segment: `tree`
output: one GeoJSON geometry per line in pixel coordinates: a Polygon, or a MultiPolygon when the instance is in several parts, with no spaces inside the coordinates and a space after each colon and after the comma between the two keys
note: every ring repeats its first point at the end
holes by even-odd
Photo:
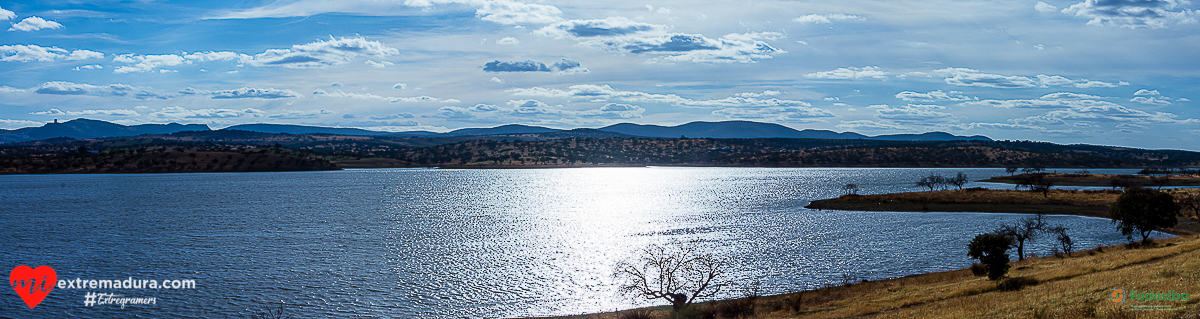
{"type": "Polygon", "coordinates": [[[702,252],[694,245],[677,241],[673,241],[665,245],[652,245],[642,250],[636,260],[628,260],[618,263],[613,277],[624,281],[617,290],[622,294],[649,299],[664,299],[672,303],[674,312],[682,310],[699,298],[712,297],[731,284],[728,280],[722,278],[729,270],[728,262],[709,253],[702,252]]]}
{"type": "Polygon", "coordinates": [[[964,185],[970,181],[966,174],[962,172],[958,172],[955,177],[949,180],[948,183],[955,186],[960,190],[961,190],[964,185]]]}
{"type": "Polygon", "coordinates": [[[1020,170],[1020,168],[1018,167],[1006,167],[1005,172],[1011,175],[1020,170]]]}
{"type": "Polygon", "coordinates": [[[852,183],[848,183],[843,186],[843,190],[844,190],[846,195],[854,194],[856,195],[859,188],[856,184],[852,183]]]}
{"type": "Polygon", "coordinates": [[[1054,234],[1060,246],[1060,248],[1064,253],[1069,255],[1073,252],[1075,245],[1072,239],[1067,232],[1069,229],[1063,226],[1055,226],[1046,230],[1047,233],[1054,234]]]}
{"type": "Polygon", "coordinates": [[[944,189],[947,187],[949,179],[939,174],[932,174],[922,178],[916,183],[916,186],[921,187],[929,188],[932,192],[935,188],[940,187],[944,189]]]}
{"type": "Polygon", "coordinates": [[[1020,220],[1015,224],[1010,224],[1002,225],[997,232],[1001,234],[1009,237],[1016,241],[1016,246],[1018,253],[1019,260],[1024,260],[1024,248],[1027,241],[1032,242],[1047,226],[1041,213],[1033,217],[1027,217],[1020,220]]]}
{"type": "MultiPolygon", "coordinates": [[[[1177,204],[1184,208],[1191,210],[1194,216],[1200,216],[1200,193],[1184,193],[1177,199],[1177,204]]],[[[1183,215],[1181,211],[1181,215],[1183,215]]]]}
{"type": "Polygon", "coordinates": [[[990,280],[997,280],[1005,275],[1009,267],[1009,258],[1007,251],[1012,245],[1012,238],[998,233],[986,233],[977,235],[970,243],[968,255],[972,258],[980,260],[986,269],[990,280]]]}
{"type": "Polygon", "coordinates": [[[1151,231],[1175,226],[1178,222],[1176,217],[1181,208],[1174,200],[1170,194],[1158,190],[1137,187],[1128,189],[1110,206],[1109,213],[1113,223],[1119,223],[1119,229],[1132,242],[1134,233],[1140,234],[1143,242],[1148,242],[1151,231]]]}

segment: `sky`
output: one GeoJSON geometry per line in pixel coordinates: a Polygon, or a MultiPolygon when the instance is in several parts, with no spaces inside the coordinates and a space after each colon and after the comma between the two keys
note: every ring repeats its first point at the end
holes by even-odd
{"type": "Polygon", "coordinates": [[[522,124],[560,128],[601,127],[618,123],[676,125],[696,121],[746,120],[781,124],[792,128],[858,132],[871,135],[941,131],[959,135],[983,135],[1000,140],[1028,140],[1166,149],[1200,150],[1200,51],[1200,23],[1196,5],[1187,0],[905,1],[557,1],[483,0],[77,1],[0,1],[0,129],[36,126],[58,119],[90,118],[124,124],[168,123],[203,124],[216,128],[248,123],[277,123],[361,128],[388,131],[446,131],[459,128],[522,124]]]}

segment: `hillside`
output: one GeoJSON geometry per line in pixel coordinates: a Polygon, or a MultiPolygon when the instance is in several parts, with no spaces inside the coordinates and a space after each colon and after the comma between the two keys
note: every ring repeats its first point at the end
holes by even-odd
{"type": "Polygon", "coordinates": [[[301,152],[275,147],[264,147],[206,144],[179,144],[147,147],[106,149],[101,151],[94,151],[81,147],[73,151],[59,151],[25,149],[23,156],[1,156],[6,154],[0,153],[0,174],[66,174],[89,173],[179,173],[224,172],[291,171],[334,170],[339,169],[327,160],[301,152]]]}
{"type": "MultiPolygon", "coordinates": [[[[694,305],[697,318],[914,318],[1200,318],[1200,297],[1195,295],[1200,289],[1200,236],[1160,240],[1156,248],[1132,248],[1121,244],[1056,256],[1040,252],[1041,257],[1012,263],[1008,278],[1026,278],[1027,285],[1014,291],[998,290],[996,282],[973,274],[969,269],[963,269],[880,280],[862,280],[849,276],[839,283],[830,283],[820,289],[770,296],[756,296],[694,305]],[[1131,293],[1188,293],[1188,300],[1139,300],[1131,293]],[[1116,288],[1126,292],[1124,302],[1113,302],[1113,292],[1116,288]]],[[[660,319],[671,318],[666,306],[618,312],[555,317],[563,319],[609,319],[632,318],[660,319]]]]}

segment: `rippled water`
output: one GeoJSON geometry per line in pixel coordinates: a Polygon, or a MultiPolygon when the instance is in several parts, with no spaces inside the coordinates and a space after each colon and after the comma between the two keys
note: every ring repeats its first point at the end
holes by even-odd
{"type": "MultiPolygon", "coordinates": [[[[356,170],[324,172],[207,174],[0,176],[0,245],[0,267],[50,265],[61,279],[196,279],[197,290],[58,289],[32,311],[12,292],[0,294],[0,317],[244,317],[283,301],[292,317],[419,317],[426,318],[501,317],[571,314],[622,309],[651,304],[618,296],[611,275],[614,264],[646,245],[676,239],[699,240],[705,248],[735,261],[737,282],[760,282],[763,293],[781,293],[812,288],[844,278],[877,279],[969,266],[964,249],[970,237],[1024,216],[1008,214],[814,211],[802,208],[811,200],[840,196],[841,184],[858,183],[861,193],[911,191],[911,182],[933,171],[949,175],[965,170],[974,180],[1003,174],[1003,169],[856,169],[660,168],[656,167],[516,170],[356,170]],[[156,305],[83,306],[86,292],[118,293],[130,297],[158,297],[156,305]]],[[[1068,216],[1049,216],[1050,223],[1066,225],[1082,247],[1124,242],[1109,220],[1068,216]]],[[[1044,256],[1051,248],[1047,239],[1027,250],[1044,256]]]]}

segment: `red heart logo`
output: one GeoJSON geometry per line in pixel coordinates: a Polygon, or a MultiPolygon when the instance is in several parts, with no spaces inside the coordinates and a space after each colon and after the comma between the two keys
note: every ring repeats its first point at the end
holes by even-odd
{"type": "Polygon", "coordinates": [[[56,272],[51,267],[43,265],[36,268],[31,268],[25,265],[21,265],[14,268],[10,273],[10,284],[16,292],[32,310],[45,299],[48,294],[52,291],[57,283],[57,279],[56,272]]]}

